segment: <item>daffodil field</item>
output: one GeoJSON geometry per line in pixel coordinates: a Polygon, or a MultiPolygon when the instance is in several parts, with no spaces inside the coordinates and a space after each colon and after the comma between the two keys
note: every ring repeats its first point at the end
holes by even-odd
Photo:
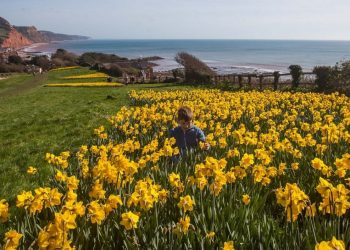
{"type": "Polygon", "coordinates": [[[58,83],[46,84],[45,87],[120,87],[124,86],[124,84],[115,82],[86,82],[78,83],[80,82],[75,82],[73,83],[58,83]]]}
{"type": "MultiPolygon", "coordinates": [[[[192,90],[188,91],[133,91],[129,94],[133,105],[122,109],[109,119],[111,126],[95,128],[96,137],[91,145],[84,145],[75,151],[65,151],[58,155],[47,153],[46,160],[52,165],[52,175],[47,186],[19,193],[13,208],[9,208],[9,202],[3,199],[0,203],[0,221],[7,230],[1,238],[4,249],[146,249],[350,249],[350,203],[349,199],[350,177],[350,99],[337,93],[330,95],[307,93],[273,92],[224,92],[217,90],[192,90]],[[191,107],[195,116],[194,123],[205,132],[210,149],[205,151],[203,146],[191,151],[176,164],[172,161],[179,153],[173,138],[169,138],[169,130],[177,125],[176,116],[178,108],[184,105],[191,107]]],[[[32,175],[40,174],[40,166],[30,166],[27,173],[32,175]]]]}

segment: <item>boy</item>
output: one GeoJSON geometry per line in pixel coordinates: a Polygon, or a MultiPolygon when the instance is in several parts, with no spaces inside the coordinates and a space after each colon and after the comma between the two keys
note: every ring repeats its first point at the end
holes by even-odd
{"type": "Polygon", "coordinates": [[[170,130],[170,136],[176,138],[176,145],[179,149],[181,157],[187,154],[187,149],[198,147],[200,141],[205,143],[205,150],[209,150],[209,144],[205,142],[205,136],[202,130],[193,124],[193,112],[188,106],[184,106],[178,109],[178,115],[177,119],[179,126],[175,128],[170,130]]]}

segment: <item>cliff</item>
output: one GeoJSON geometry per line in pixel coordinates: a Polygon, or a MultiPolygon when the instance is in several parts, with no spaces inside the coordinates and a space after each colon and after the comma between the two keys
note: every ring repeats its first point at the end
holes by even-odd
{"type": "Polygon", "coordinates": [[[32,42],[37,43],[43,43],[50,42],[50,39],[36,29],[36,27],[32,26],[14,26],[15,29],[32,41],[32,42]]]}
{"type": "Polygon", "coordinates": [[[6,20],[0,17],[0,43],[1,45],[3,41],[7,38],[10,31],[11,31],[11,27],[10,23],[6,20]]]}
{"type": "Polygon", "coordinates": [[[20,48],[26,46],[31,45],[33,42],[24,36],[15,29],[13,28],[12,27],[7,36],[8,37],[4,39],[1,45],[1,47],[8,48],[20,48]]]}
{"type": "Polygon", "coordinates": [[[36,27],[32,26],[12,26],[8,21],[1,17],[0,18],[0,48],[19,48],[35,43],[48,43],[53,41],[76,40],[80,40],[87,39],[89,38],[84,36],[72,35],[60,34],[48,31],[39,31],[36,27]]]}
{"type": "Polygon", "coordinates": [[[38,31],[42,34],[50,41],[56,41],[73,40],[84,40],[89,39],[89,37],[77,35],[71,35],[56,33],[49,31],[38,31]]]}

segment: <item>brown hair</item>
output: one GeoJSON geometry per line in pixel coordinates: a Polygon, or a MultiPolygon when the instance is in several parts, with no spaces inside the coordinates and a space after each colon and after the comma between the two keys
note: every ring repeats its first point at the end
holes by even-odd
{"type": "Polygon", "coordinates": [[[185,122],[190,121],[194,120],[193,119],[193,113],[190,107],[187,106],[183,106],[179,108],[178,113],[178,120],[181,121],[179,120],[184,120],[185,122]]]}

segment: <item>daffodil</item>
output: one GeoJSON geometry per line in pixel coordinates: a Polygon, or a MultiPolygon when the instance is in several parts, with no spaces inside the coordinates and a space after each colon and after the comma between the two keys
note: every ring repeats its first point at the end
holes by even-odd
{"type": "Polygon", "coordinates": [[[123,213],[121,216],[121,220],[120,224],[124,226],[126,230],[130,230],[134,228],[137,228],[137,224],[139,220],[139,216],[136,214],[130,211],[129,212],[123,213]]]}

